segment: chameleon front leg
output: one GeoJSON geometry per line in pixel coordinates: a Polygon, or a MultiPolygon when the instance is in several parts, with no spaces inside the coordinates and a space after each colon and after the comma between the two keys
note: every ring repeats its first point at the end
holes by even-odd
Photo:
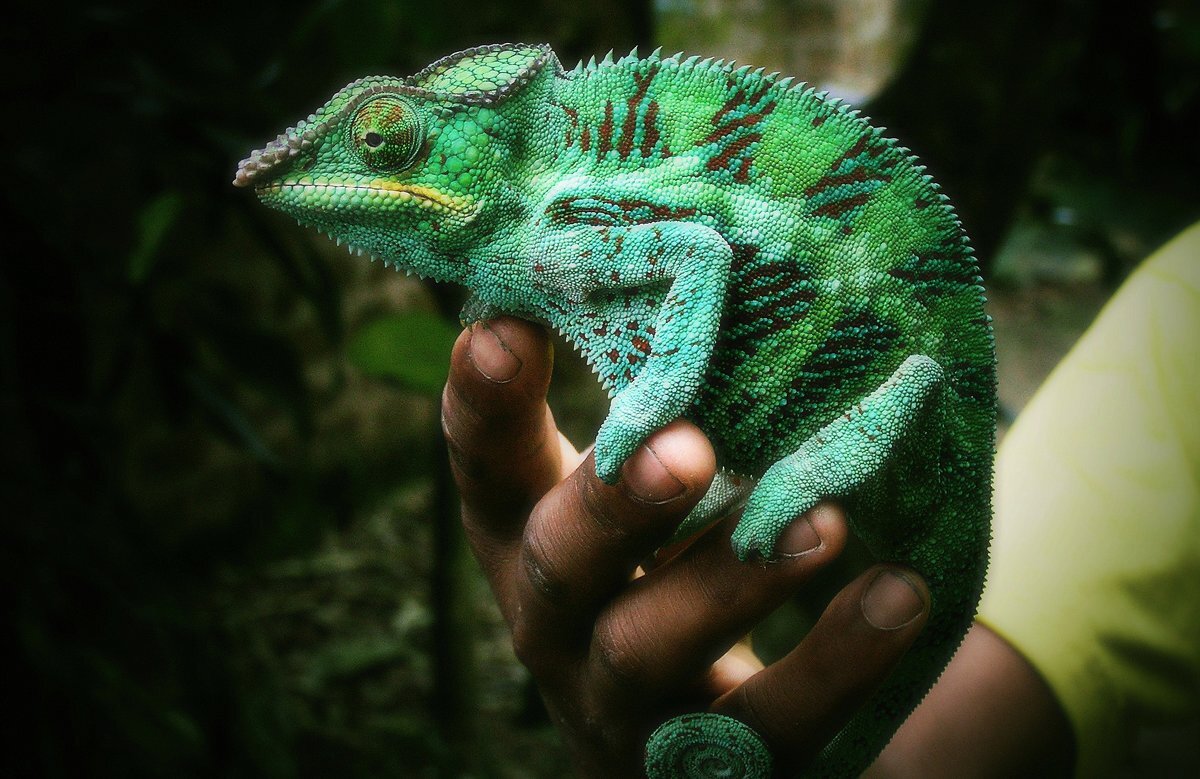
{"type": "Polygon", "coordinates": [[[649,350],[635,378],[616,393],[595,440],[596,475],[608,484],[616,482],[621,465],[651,433],[683,414],[695,401],[716,342],[733,252],[721,234],[706,226],[687,222],[657,222],[627,226],[605,226],[569,231],[543,254],[583,257],[574,277],[556,282],[560,286],[584,284],[583,298],[598,300],[609,294],[632,298],[648,288],[669,282],[669,287],[656,312],[652,339],[642,347],[649,350]]]}
{"type": "Polygon", "coordinates": [[[943,370],[937,362],[923,354],[908,357],[880,387],[803,443],[797,451],[773,464],[766,472],[749,498],[744,513],[731,539],[736,555],[744,560],[752,556],[771,557],[777,539],[787,525],[824,498],[846,496],[883,467],[896,442],[911,429],[916,418],[942,380],[943,370]]]}

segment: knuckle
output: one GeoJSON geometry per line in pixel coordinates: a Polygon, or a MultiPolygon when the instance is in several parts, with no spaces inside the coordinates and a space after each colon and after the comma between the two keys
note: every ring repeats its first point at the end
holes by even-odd
{"type": "Polygon", "coordinates": [[[443,437],[456,461],[466,462],[465,453],[470,452],[478,436],[478,432],[483,424],[483,418],[479,411],[463,399],[457,387],[452,382],[444,386],[441,408],[440,422],[443,437]]]}
{"type": "Polygon", "coordinates": [[[615,616],[609,615],[598,622],[593,641],[593,656],[596,664],[609,681],[622,688],[644,681],[647,675],[646,650],[647,637],[630,616],[615,616]]]}
{"type": "Polygon", "coordinates": [[[479,410],[464,396],[457,382],[449,379],[443,387],[441,402],[441,407],[443,431],[448,437],[454,432],[464,427],[469,427],[477,424],[481,417],[479,410]]]}
{"type": "Polygon", "coordinates": [[[734,557],[725,528],[716,528],[695,544],[690,555],[684,561],[685,585],[697,604],[707,612],[719,614],[743,605],[754,592],[762,575],[763,566],[739,562],[734,557]]]}
{"type": "Polygon", "coordinates": [[[560,605],[568,599],[570,591],[568,580],[561,572],[560,565],[556,563],[543,534],[536,532],[539,523],[530,523],[531,532],[526,532],[522,540],[520,559],[520,565],[523,576],[533,594],[540,600],[549,605],[560,605]]]}
{"type": "Polygon", "coordinates": [[[691,581],[691,589],[697,594],[698,602],[707,610],[719,613],[739,606],[742,601],[746,582],[740,570],[719,570],[709,554],[703,554],[690,559],[687,567],[688,575],[691,581]]]}
{"type": "Polygon", "coordinates": [[[538,454],[546,445],[546,428],[548,408],[543,400],[520,405],[506,401],[481,404],[464,395],[454,383],[450,382],[444,386],[441,407],[441,423],[442,433],[448,445],[467,452],[484,450],[491,454],[501,453],[516,461],[538,454]]]}

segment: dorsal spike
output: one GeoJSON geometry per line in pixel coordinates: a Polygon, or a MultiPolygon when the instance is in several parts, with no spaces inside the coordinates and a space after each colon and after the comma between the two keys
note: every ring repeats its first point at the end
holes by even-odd
{"type": "Polygon", "coordinates": [[[586,67],[589,70],[595,70],[597,67],[597,63],[594,54],[589,60],[586,67]]]}
{"type": "Polygon", "coordinates": [[[603,59],[601,65],[610,65],[614,64],[613,57],[614,52],[611,48],[606,54],[603,59]]]}
{"type": "Polygon", "coordinates": [[[636,44],[631,50],[627,56],[631,59],[635,60],[639,59],[638,48],[636,44]]]}
{"type": "Polygon", "coordinates": [[[652,51],[647,59],[658,60],[662,59],[661,54],[662,50],[662,46],[658,46],[652,51]]]}

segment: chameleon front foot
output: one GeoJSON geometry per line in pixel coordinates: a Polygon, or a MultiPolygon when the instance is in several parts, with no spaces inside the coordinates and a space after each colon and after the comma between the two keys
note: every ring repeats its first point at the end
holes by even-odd
{"type": "Polygon", "coordinates": [[[692,713],[673,718],[656,729],[647,742],[646,772],[649,779],[766,779],[771,775],[772,758],[762,738],[745,723],[724,715],[709,713],[692,713]]]}
{"type": "Polygon", "coordinates": [[[612,435],[603,435],[604,431],[602,427],[601,433],[598,437],[593,451],[597,477],[603,482],[610,485],[615,484],[619,477],[621,468],[624,463],[635,451],[640,442],[627,435],[624,440],[614,440],[612,435]]]}
{"type": "Polygon", "coordinates": [[[641,444],[652,432],[668,422],[669,418],[661,419],[651,411],[666,407],[655,398],[645,398],[646,393],[637,392],[638,387],[636,383],[615,397],[609,413],[597,433],[594,454],[597,476],[606,484],[615,484],[619,478],[622,465],[636,452],[641,444]]]}

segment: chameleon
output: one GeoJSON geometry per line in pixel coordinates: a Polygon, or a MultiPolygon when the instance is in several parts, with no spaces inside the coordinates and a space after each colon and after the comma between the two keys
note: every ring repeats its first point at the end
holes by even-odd
{"type": "MultiPolygon", "coordinates": [[[[996,405],[994,339],[975,255],[951,204],[913,154],[845,104],[789,77],[720,60],[636,53],[564,69],[548,44],[500,44],[475,47],[442,58],[407,78],[376,76],[359,79],[240,163],[233,184],[252,188],[260,200],[360,253],[427,279],[463,284],[471,293],[461,316],[466,325],[504,312],[550,325],[581,351],[611,399],[594,444],[595,473],[608,484],[650,433],[682,416],[706,432],[718,456],[719,474],[675,536],[690,536],[733,509],[743,510],[730,541],[740,560],[770,561],[783,528],[823,498],[842,500],[855,534],[878,559],[909,565],[926,578],[931,596],[928,625],[897,667],[807,769],[814,776],[855,776],[872,761],[943,670],[974,616],[987,564],[996,405]]],[[[766,777],[772,772],[770,751],[749,727],[728,717],[699,711],[664,722],[646,744],[649,777],[766,777]]]]}

